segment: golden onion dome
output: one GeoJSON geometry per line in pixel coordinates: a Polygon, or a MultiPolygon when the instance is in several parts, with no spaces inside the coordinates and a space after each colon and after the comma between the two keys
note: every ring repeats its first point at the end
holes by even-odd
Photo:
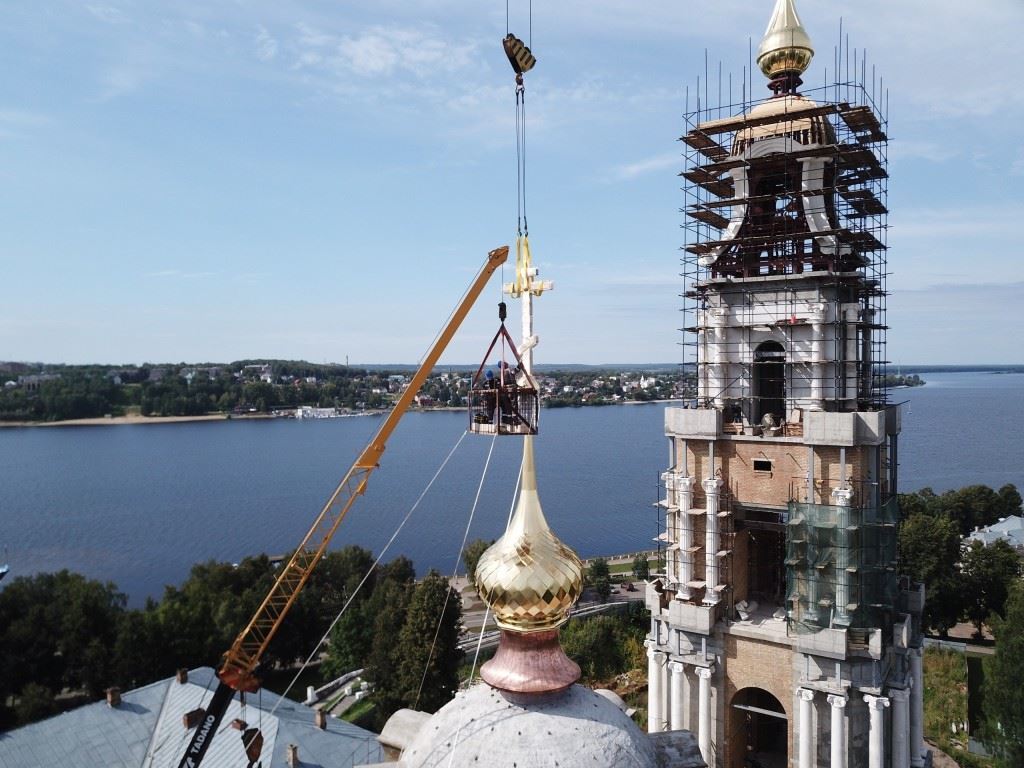
{"type": "Polygon", "coordinates": [[[765,34],[759,46],[757,54],[757,63],[763,73],[769,78],[788,73],[802,74],[808,67],[814,54],[810,38],[800,20],[795,7],[794,0],[777,0],[765,34]]]}
{"type": "Polygon", "coordinates": [[[550,529],[543,514],[538,496],[531,435],[524,436],[524,448],[519,500],[515,513],[504,535],[481,555],[475,574],[476,587],[481,597],[490,607],[500,628],[520,632],[534,632],[554,629],[566,621],[571,608],[579,598],[582,588],[582,565],[576,554],[558,539],[550,529]]]}

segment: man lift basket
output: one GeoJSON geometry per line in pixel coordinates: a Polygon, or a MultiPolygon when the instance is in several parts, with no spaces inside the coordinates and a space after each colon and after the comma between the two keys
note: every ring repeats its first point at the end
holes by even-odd
{"type": "Polygon", "coordinates": [[[469,432],[479,434],[520,435],[535,435],[538,431],[539,399],[538,388],[535,381],[523,364],[522,358],[505,326],[506,305],[502,301],[499,305],[499,317],[501,324],[471,382],[469,398],[469,432]],[[496,370],[487,367],[489,358],[500,341],[500,362],[496,370]],[[510,367],[510,360],[516,364],[510,367]]]}

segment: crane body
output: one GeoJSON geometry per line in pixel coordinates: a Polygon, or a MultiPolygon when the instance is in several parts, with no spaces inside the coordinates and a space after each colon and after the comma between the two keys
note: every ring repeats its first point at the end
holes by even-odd
{"type": "Polygon", "coordinates": [[[485,263],[455,309],[414,375],[378,430],[350,468],[277,578],[273,586],[247,625],[239,634],[225,656],[218,672],[219,684],[179,764],[179,768],[198,768],[236,691],[255,692],[261,687],[257,672],[263,654],[318,563],[326,551],[337,529],[359,496],[365,493],[369,478],[378,466],[389,438],[494,272],[507,261],[509,248],[503,246],[490,252],[485,263]]]}

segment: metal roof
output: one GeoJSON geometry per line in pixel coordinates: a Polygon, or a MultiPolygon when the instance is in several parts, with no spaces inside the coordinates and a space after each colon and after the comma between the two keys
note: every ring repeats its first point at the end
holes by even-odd
{"type": "MultiPolygon", "coordinates": [[[[176,766],[190,734],[182,724],[183,715],[209,699],[217,682],[213,670],[207,667],[192,670],[183,685],[170,678],[122,694],[121,705],[112,708],[104,700],[0,735],[0,768],[50,768],[54,766],[107,766],[111,768],[163,768],[176,766]]],[[[375,734],[329,716],[324,731],[315,726],[313,709],[265,691],[248,697],[244,715],[239,701],[234,699],[202,764],[209,768],[236,768],[247,764],[240,733],[230,725],[236,717],[262,729],[264,740],[262,763],[265,768],[285,767],[288,744],[297,745],[301,765],[322,768],[346,768],[382,760],[383,754],[375,734]]]]}

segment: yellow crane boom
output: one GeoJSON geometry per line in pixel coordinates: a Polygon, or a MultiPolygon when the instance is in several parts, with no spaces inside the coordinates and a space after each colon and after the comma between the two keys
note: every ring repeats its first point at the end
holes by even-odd
{"type": "Polygon", "coordinates": [[[509,247],[503,246],[490,252],[485,263],[464,295],[408,385],[376,433],[343,478],[286,565],[282,568],[273,586],[249,622],[226,653],[218,675],[221,682],[179,765],[183,768],[195,768],[200,762],[235,691],[255,692],[260,685],[256,670],[267,647],[319,561],[327,549],[337,529],[357,498],[365,492],[369,477],[378,466],[388,439],[482,291],[491,275],[507,260],[509,247]]]}

